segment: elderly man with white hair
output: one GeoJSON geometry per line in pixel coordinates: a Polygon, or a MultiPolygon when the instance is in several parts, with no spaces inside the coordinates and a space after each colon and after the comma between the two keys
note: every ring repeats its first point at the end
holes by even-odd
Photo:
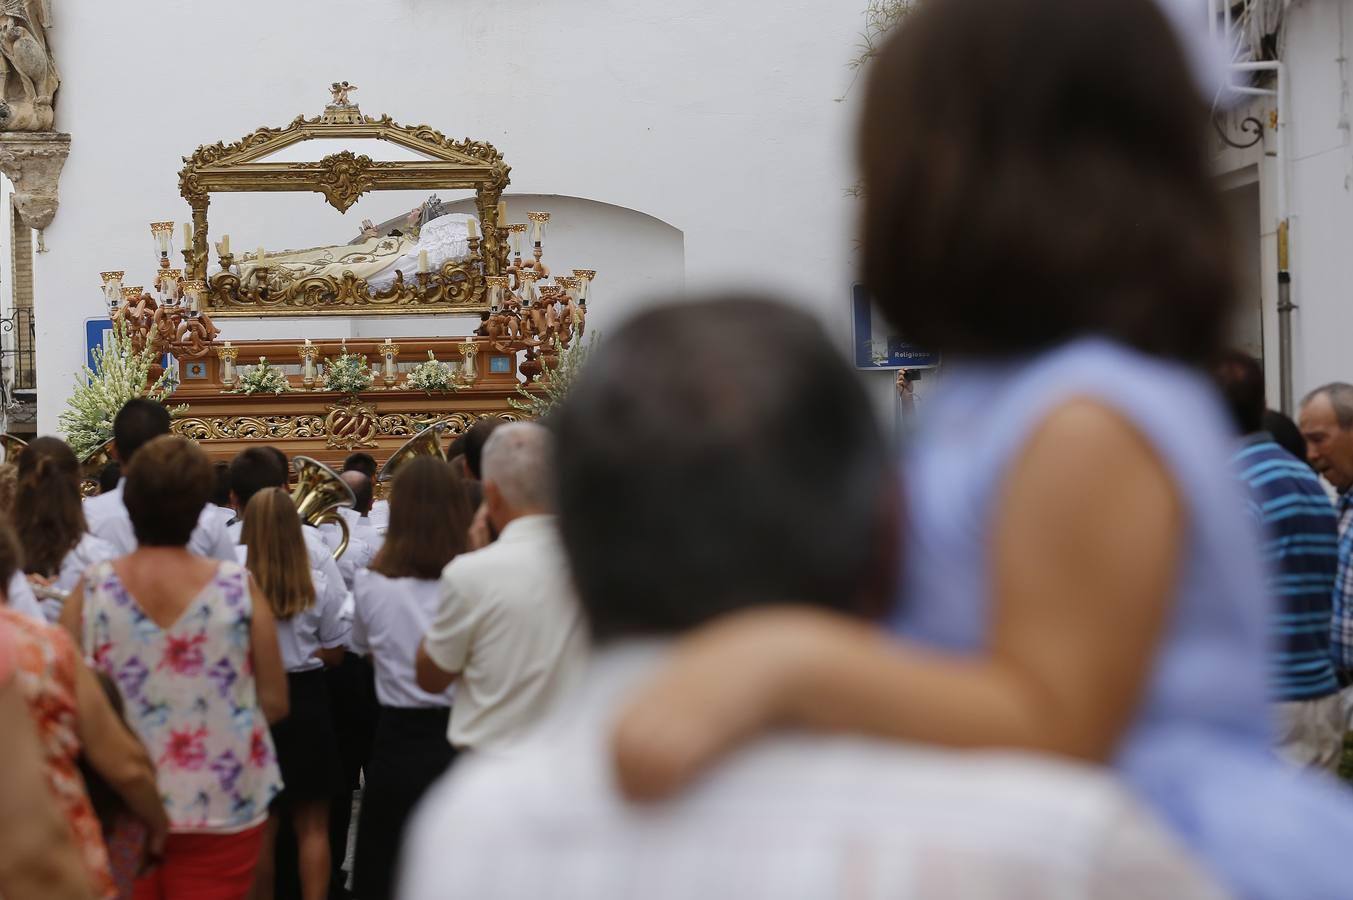
{"type": "Polygon", "coordinates": [[[419,687],[431,693],[441,693],[454,682],[457,686],[448,732],[453,747],[484,753],[504,752],[528,733],[576,679],[586,654],[585,631],[555,524],[551,433],[537,424],[519,423],[497,428],[484,447],[482,466],[485,508],[499,538],[491,546],[455,558],[442,573],[442,607],[417,652],[416,671],[419,687]]]}

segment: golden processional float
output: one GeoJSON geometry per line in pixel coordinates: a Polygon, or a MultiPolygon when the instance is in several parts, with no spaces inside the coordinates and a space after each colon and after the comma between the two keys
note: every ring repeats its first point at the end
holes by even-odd
{"type": "MultiPolygon", "coordinates": [[[[179,190],[191,209],[191,222],[182,225],[182,268],[174,267],[176,225],[168,221],[151,224],[158,266],[147,287],[124,285],[126,271],[103,272],[102,287],[108,315],[131,336],[134,348],[164,349],[178,382],[171,401],[189,408],[173,422],[174,432],[199,442],[214,459],[227,460],[250,445],[268,444],[331,469],[354,451],[369,452],[381,463],[416,436],[419,453],[456,437],[481,418],[517,419],[508,399],[536,382],[583,333],[594,269],[556,275],[543,259],[549,212],[529,211],[524,222],[511,223],[502,196],[511,170],[495,147],[479,140],[453,140],[425,125],[403,127],[388,116],[366,117],[347,95],[356,88],[343,84],[322,115],[256,131],[235,142],[198,147],[179,172],[179,190]],[[301,250],[235,252],[228,234],[212,242],[209,210],[214,193],[315,192],[342,214],[369,192],[472,190],[471,215],[446,213],[435,195],[393,228],[366,227],[352,243],[301,250]],[[234,318],[289,320],[290,329],[322,317],[474,316],[466,334],[423,333],[391,338],[229,340],[224,333],[234,318]],[[416,159],[384,161],[348,148],[312,161],[274,161],[281,151],[313,141],[369,144],[374,139],[408,150],[416,159]],[[428,362],[442,377],[425,378],[428,362]]],[[[329,501],[344,496],[306,468],[309,480],[322,482],[329,501]]]]}

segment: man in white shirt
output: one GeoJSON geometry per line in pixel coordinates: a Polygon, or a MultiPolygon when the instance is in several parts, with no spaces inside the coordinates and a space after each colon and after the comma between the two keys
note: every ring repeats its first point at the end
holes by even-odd
{"type": "Polygon", "coordinates": [[[597,900],[688,898],[881,898],[889,900],[1211,898],[1222,896],[1213,883],[1109,774],[1061,761],[803,734],[767,736],[735,754],[684,795],[664,804],[630,806],[617,791],[611,753],[614,716],[632,690],[660,664],[675,638],[721,616],[767,604],[796,603],[876,616],[891,593],[895,518],[889,453],[854,377],[811,317],[770,303],[736,298],[655,310],[632,320],[596,351],[556,417],[559,528],[595,648],[583,688],[509,757],[470,756],[429,793],[409,835],[400,897],[427,900],[451,895],[503,900],[545,897],[597,900]]]}
{"type": "Polygon", "coordinates": [[[586,650],[584,630],[555,527],[550,436],[540,425],[521,423],[498,427],[483,449],[484,504],[500,538],[488,547],[456,557],[443,572],[441,609],[417,653],[416,669],[419,686],[430,693],[442,693],[454,682],[458,685],[447,736],[455,747],[485,753],[505,752],[538,724],[559,696],[573,684],[586,650]]]}
{"type": "MultiPolygon", "coordinates": [[[[125,404],[114,419],[114,449],[124,470],[140,447],[155,438],[170,433],[170,415],[160,403],[144,398],[136,398],[125,404]]],[[[136,550],[137,543],[123,499],[123,481],[117,487],[108,492],[86,500],[83,507],[90,533],[108,542],[120,556],[136,550]]],[[[209,503],[204,509],[188,544],[189,549],[202,556],[227,561],[236,559],[232,542],[219,515],[209,503]]]]}
{"type": "MultiPolygon", "coordinates": [[[[357,452],[352,454],[345,460],[342,474],[353,472],[365,475],[373,486],[377,481],[378,470],[374,457],[364,452],[357,452]]],[[[363,514],[374,528],[383,534],[388,526],[389,520],[389,505],[387,500],[377,500],[373,499],[367,512],[363,514]]]]}

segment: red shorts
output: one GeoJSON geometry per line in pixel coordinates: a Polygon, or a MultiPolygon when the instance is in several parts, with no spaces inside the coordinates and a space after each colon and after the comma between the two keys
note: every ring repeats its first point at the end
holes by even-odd
{"type": "Polygon", "coordinates": [[[232,834],[217,834],[171,833],[167,839],[164,858],[160,865],[135,883],[133,900],[242,900],[250,894],[266,827],[264,823],[244,831],[232,834]]]}

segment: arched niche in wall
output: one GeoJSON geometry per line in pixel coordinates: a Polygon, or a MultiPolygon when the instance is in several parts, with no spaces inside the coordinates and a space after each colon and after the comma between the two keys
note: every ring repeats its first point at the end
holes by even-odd
{"type": "MultiPolygon", "coordinates": [[[[598,272],[592,291],[594,300],[589,303],[589,327],[601,333],[650,299],[683,290],[685,275],[684,232],[661,220],[639,211],[586,198],[547,194],[507,194],[508,222],[527,222],[527,211],[543,211],[552,214],[543,243],[543,261],[555,274],[568,275],[573,268],[594,269],[598,272]]],[[[354,320],[355,335],[376,336],[390,332],[390,322],[354,320]]],[[[447,212],[474,213],[470,198],[444,204],[447,212]]],[[[523,242],[523,258],[529,258],[529,247],[523,242]]]]}

